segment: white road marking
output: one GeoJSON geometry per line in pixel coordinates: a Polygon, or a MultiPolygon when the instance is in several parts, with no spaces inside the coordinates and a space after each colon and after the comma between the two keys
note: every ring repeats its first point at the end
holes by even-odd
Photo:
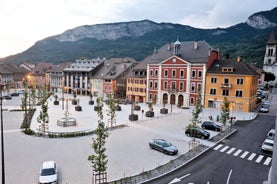
{"type": "Polygon", "coordinates": [[[230,146],[226,146],[219,151],[221,152],[225,152],[229,147],[230,146]]]}
{"type": "Polygon", "coordinates": [[[217,150],[223,146],[224,145],[220,144],[213,149],[216,150],[217,150]]]}
{"type": "Polygon", "coordinates": [[[263,155],[259,155],[259,156],[256,160],[255,162],[258,163],[260,163],[264,156],[263,155]]]}
{"type": "Polygon", "coordinates": [[[249,158],[247,159],[251,161],[256,155],[257,154],[253,153],[248,157],[249,158]]]}
{"type": "Polygon", "coordinates": [[[231,148],[227,153],[227,154],[231,154],[236,148],[231,148]]]}
{"type": "Polygon", "coordinates": [[[242,150],[240,149],[238,150],[232,155],[237,156],[238,156],[242,150]]]}
{"type": "Polygon", "coordinates": [[[227,180],[226,184],[229,184],[230,179],[232,172],[232,170],[230,170],[227,180]]]}
{"type": "Polygon", "coordinates": [[[267,158],[263,164],[265,165],[269,165],[269,164],[272,159],[271,157],[267,157],[267,158]]]}
{"type": "Polygon", "coordinates": [[[179,178],[175,178],[168,184],[172,184],[180,182],[181,180],[182,179],[190,175],[189,173],[179,178]]]}
{"type": "Polygon", "coordinates": [[[239,157],[241,158],[245,158],[249,152],[247,151],[246,151],[239,157]]]}

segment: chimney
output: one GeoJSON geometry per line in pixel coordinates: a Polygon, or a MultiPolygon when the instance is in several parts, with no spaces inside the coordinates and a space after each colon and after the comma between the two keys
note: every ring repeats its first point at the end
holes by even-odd
{"type": "Polygon", "coordinates": [[[194,49],[196,50],[198,47],[198,41],[194,41],[194,49]]]}
{"type": "Polygon", "coordinates": [[[155,55],[157,53],[157,49],[155,47],[154,52],[155,55]]]}
{"type": "Polygon", "coordinates": [[[211,48],[209,48],[208,55],[209,56],[211,56],[211,48]]]}
{"type": "Polygon", "coordinates": [[[241,61],[241,57],[239,56],[237,56],[237,62],[240,62],[241,61]]]}
{"type": "Polygon", "coordinates": [[[167,48],[169,50],[171,50],[171,46],[170,43],[168,43],[167,48]]]}

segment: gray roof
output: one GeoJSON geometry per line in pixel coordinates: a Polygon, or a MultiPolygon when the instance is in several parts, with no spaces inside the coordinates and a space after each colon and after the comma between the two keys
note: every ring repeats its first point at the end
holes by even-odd
{"type": "Polygon", "coordinates": [[[251,64],[244,61],[238,61],[231,59],[228,59],[224,60],[215,60],[208,70],[207,69],[207,74],[219,74],[238,75],[251,75],[251,76],[255,75],[259,75],[258,71],[254,69],[256,68],[251,65],[251,64]],[[233,68],[233,72],[224,72],[223,73],[222,68],[233,68]]]}
{"type": "Polygon", "coordinates": [[[151,56],[149,63],[159,63],[168,58],[174,55],[176,55],[184,60],[189,62],[192,63],[205,63],[208,61],[209,57],[209,53],[212,49],[209,44],[205,41],[189,41],[185,42],[178,42],[179,48],[179,52],[176,54],[174,54],[174,43],[167,44],[163,46],[159,49],[154,51],[154,52],[151,56]]]}
{"type": "Polygon", "coordinates": [[[95,58],[97,59],[79,59],[77,60],[73,63],[65,68],[63,71],[68,72],[74,72],[72,71],[81,72],[89,72],[91,71],[103,62],[106,59],[95,58]]]}

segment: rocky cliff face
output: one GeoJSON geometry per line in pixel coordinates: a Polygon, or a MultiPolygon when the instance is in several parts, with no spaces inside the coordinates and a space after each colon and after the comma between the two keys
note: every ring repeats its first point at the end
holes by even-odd
{"type": "Polygon", "coordinates": [[[249,17],[246,23],[250,26],[257,29],[265,29],[277,26],[277,24],[273,22],[272,22],[267,19],[262,15],[254,15],[249,17]]]}
{"type": "Polygon", "coordinates": [[[174,28],[172,24],[157,24],[157,23],[146,20],[142,21],[126,22],[121,23],[105,24],[101,24],[89,26],[82,26],[69,30],[65,31],[63,34],[53,37],[57,40],[62,42],[67,41],[73,42],[84,39],[89,38],[100,40],[104,40],[106,39],[111,40],[115,40],[124,37],[130,37],[134,38],[142,36],[147,33],[150,32],[166,28],[174,28]]]}

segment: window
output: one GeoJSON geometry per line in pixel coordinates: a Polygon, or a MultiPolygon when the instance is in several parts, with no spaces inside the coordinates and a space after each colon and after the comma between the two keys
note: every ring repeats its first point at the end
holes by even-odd
{"type": "Polygon", "coordinates": [[[167,77],[168,75],[168,70],[164,70],[164,76],[167,77]]]}
{"type": "Polygon", "coordinates": [[[176,89],[176,82],[174,81],[175,82],[171,82],[171,84],[170,88],[172,89],[176,89]]]}
{"type": "Polygon", "coordinates": [[[153,82],[151,80],[149,84],[150,89],[153,88],[153,82]]]}
{"type": "Polygon", "coordinates": [[[223,96],[229,96],[229,90],[223,90],[222,93],[223,96]]]}
{"type": "Polygon", "coordinates": [[[195,92],[195,83],[191,83],[191,92],[195,92]]]}
{"type": "Polygon", "coordinates": [[[180,84],[180,91],[183,91],[184,87],[184,83],[182,81],[180,84]]]}
{"type": "Polygon", "coordinates": [[[202,78],[202,71],[200,69],[198,72],[198,78],[202,78]]]}
{"type": "Polygon", "coordinates": [[[157,89],[158,87],[158,82],[156,80],[154,83],[154,88],[157,89]]]}
{"type": "Polygon", "coordinates": [[[228,78],[224,78],[224,84],[229,84],[229,79],[228,78]]]}
{"type": "Polygon", "coordinates": [[[192,96],[190,99],[190,104],[193,105],[194,105],[194,98],[192,96]]]}
{"type": "Polygon", "coordinates": [[[217,83],[217,78],[213,77],[211,77],[211,83],[217,83]]]}
{"type": "Polygon", "coordinates": [[[197,84],[197,93],[198,91],[202,92],[202,85],[201,84],[197,84]]]}
{"type": "Polygon", "coordinates": [[[212,95],[216,95],[216,89],[212,88],[210,90],[210,94],[212,95]]]}
{"type": "Polygon", "coordinates": [[[238,86],[239,85],[243,85],[243,79],[242,78],[238,78],[237,81],[238,86]]]}
{"type": "Polygon", "coordinates": [[[184,70],[181,70],[180,73],[180,78],[184,78],[184,70]]]}
{"type": "Polygon", "coordinates": [[[152,94],[149,94],[149,99],[151,102],[152,98],[152,94]]]}
{"type": "Polygon", "coordinates": [[[192,78],[195,78],[196,76],[196,71],[194,70],[192,70],[192,78]]]}
{"type": "Polygon", "coordinates": [[[168,82],[166,80],[164,83],[164,89],[167,89],[168,87],[168,82]]]}
{"type": "Polygon", "coordinates": [[[242,91],[240,90],[236,90],[236,97],[242,97],[242,91]]]}
{"type": "Polygon", "coordinates": [[[150,76],[153,76],[153,70],[150,70],[150,76]]]}
{"type": "Polygon", "coordinates": [[[172,77],[176,77],[176,70],[172,70],[172,77]]]}

